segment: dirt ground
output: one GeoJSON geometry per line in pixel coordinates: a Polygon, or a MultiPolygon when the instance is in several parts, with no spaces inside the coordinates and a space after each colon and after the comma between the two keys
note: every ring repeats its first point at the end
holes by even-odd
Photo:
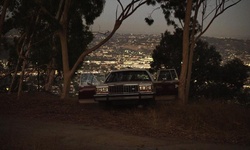
{"type": "MultiPolygon", "coordinates": [[[[201,129],[195,123],[196,128],[184,131],[179,125],[173,128],[170,123],[174,124],[174,120],[168,121],[161,118],[166,118],[165,113],[169,116],[169,112],[165,112],[166,108],[174,110],[171,106],[164,107],[164,114],[158,114],[158,107],[146,109],[142,108],[104,108],[97,104],[80,104],[73,102],[63,102],[47,95],[29,95],[21,100],[14,100],[12,96],[8,95],[0,95],[0,150],[18,150],[22,149],[41,150],[69,150],[73,149],[96,150],[167,150],[182,150],[197,149],[201,150],[220,149],[230,150],[239,149],[250,149],[248,142],[248,133],[243,133],[248,131],[248,124],[244,125],[240,122],[233,126],[225,126],[221,124],[225,128],[231,129],[236,126],[247,128],[243,130],[238,129],[228,135],[223,132],[215,131],[219,135],[213,133],[209,134],[201,129]],[[165,121],[164,126],[160,123],[165,121]],[[239,141],[246,141],[242,143],[239,141]],[[230,140],[225,140],[225,138],[230,140]]],[[[228,120],[223,115],[224,121],[228,120]]],[[[209,109],[210,114],[214,112],[209,109]]]]}
{"type": "Polygon", "coordinates": [[[108,129],[80,124],[66,123],[33,119],[16,118],[12,116],[0,116],[0,132],[1,144],[0,149],[4,150],[11,149],[46,149],[51,150],[58,149],[71,149],[78,150],[76,149],[91,150],[151,150],[186,150],[195,149],[208,150],[212,149],[239,150],[250,149],[250,147],[246,146],[235,145],[229,144],[219,144],[203,142],[173,138],[153,138],[145,136],[137,136],[126,133],[108,129]]]}

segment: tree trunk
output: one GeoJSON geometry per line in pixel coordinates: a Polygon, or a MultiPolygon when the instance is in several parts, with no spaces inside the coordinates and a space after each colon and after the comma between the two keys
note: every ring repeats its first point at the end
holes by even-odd
{"type": "Polygon", "coordinates": [[[185,21],[183,33],[183,44],[182,61],[182,65],[180,79],[180,84],[178,90],[178,98],[180,102],[180,104],[184,105],[187,104],[188,100],[187,94],[186,92],[188,68],[189,60],[189,40],[189,29],[191,15],[192,5],[192,0],[188,0],[186,9],[187,8],[185,17],[185,21]]]}
{"type": "Polygon", "coordinates": [[[70,83],[71,79],[71,75],[69,73],[68,71],[68,73],[64,73],[63,80],[63,87],[61,97],[61,99],[64,99],[69,97],[70,83]]]}
{"type": "MultiPolygon", "coordinates": [[[[186,97],[189,98],[190,87],[191,79],[192,70],[193,60],[194,48],[195,42],[194,40],[191,44],[190,48],[189,59],[188,67],[187,78],[186,85],[186,89],[185,94],[186,92],[186,97]]],[[[188,102],[188,99],[187,100],[188,102]]]]}
{"type": "MultiPolygon", "coordinates": [[[[21,74],[19,80],[18,93],[18,97],[16,98],[20,99],[21,94],[22,90],[23,80],[25,73],[25,69],[28,61],[27,60],[28,57],[30,52],[31,42],[29,42],[27,50],[25,53],[23,60],[22,69],[21,74]]],[[[23,52],[24,47],[23,45],[21,52],[22,50],[23,52]]],[[[39,87],[39,84],[38,85],[39,87]]]]}
{"type": "Polygon", "coordinates": [[[61,32],[59,35],[61,44],[62,54],[63,70],[63,88],[61,96],[61,99],[64,99],[68,97],[69,92],[68,88],[69,90],[70,79],[71,75],[70,77],[69,62],[68,55],[68,51],[67,36],[65,32],[61,32]]]}
{"type": "Polygon", "coordinates": [[[18,58],[14,74],[12,78],[12,83],[11,81],[10,89],[8,93],[10,94],[13,90],[13,88],[16,78],[18,70],[19,64],[20,64],[22,59],[24,58],[22,58],[24,43],[26,36],[25,32],[19,39],[17,46],[18,58]]]}
{"type": "Polygon", "coordinates": [[[55,72],[55,58],[52,58],[52,59],[48,67],[47,68],[47,77],[45,87],[45,91],[50,91],[51,89],[51,87],[53,83],[55,72]]]}
{"type": "Polygon", "coordinates": [[[70,80],[70,70],[69,66],[68,49],[67,31],[68,29],[68,15],[71,2],[71,0],[65,0],[64,6],[62,8],[62,14],[60,18],[60,23],[62,28],[60,30],[58,35],[59,35],[61,46],[62,54],[63,72],[63,91],[62,89],[61,99],[63,99],[67,98],[69,94],[70,80]]]}
{"type": "Polygon", "coordinates": [[[21,58],[19,57],[17,62],[14,74],[12,78],[11,85],[10,83],[10,88],[8,94],[11,94],[12,90],[13,92],[14,85],[16,78],[17,74],[20,61],[21,58]]]}
{"type": "Polygon", "coordinates": [[[24,59],[22,65],[22,69],[19,80],[18,89],[18,93],[17,98],[19,101],[21,94],[22,90],[23,80],[24,77],[26,64],[27,60],[24,59]]]}
{"type": "Polygon", "coordinates": [[[202,0],[198,1],[196,1],[195,8],[195,9],[192,25],[192,30],[190,38],[191,38],[190,41],[191,44],[190,45],[189,60],[188,67],[186,89],[186,97],[189,97],[190,90],[191,78],[193,62],[193,58],[194,52],[196,41],[198,39],[195,39],[195,32],[197,24],[196,21],[198,16],[200,5],[201,7],[202,1],[202,0]]]}

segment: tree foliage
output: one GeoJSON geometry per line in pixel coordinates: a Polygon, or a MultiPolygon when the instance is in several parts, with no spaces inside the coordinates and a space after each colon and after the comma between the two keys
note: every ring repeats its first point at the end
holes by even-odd
{"type": "Polygon", "coordinates": [[[232,90],[236,90],[237,91],[241,89],[246,81],[246,80],[248,76],[247,71],[248,73],[249,68],[245,65],[244,66],[244,62],[238,58],[236,58],[228,62],[223,66],[221,72],[222,70],[222,80],[228,83],[228,87],[232,88],[232,90]]]}
{"type": "Polygon", "coordinates": [[[182,31],[180,30],[176,30],[173,35],[167,31],[163,34],[162,35],[161,40],[159,45],[157,45],[152,54],[153,62],[151,62],[151,70],[155,71],[162,67],[163,64],[165,67],[166,68],[174,68],[176,69],[178,73],[180,73],[181,65],[181,58],[182,40],[182,31]]]}
{"type": "Polygon", "coordinates": [[[18,0],[10,2],[8,14],[11,15],[6,19],[3,33],[6,33],[14,29],[20,36],[15,42],[20,61],[15,61],[20,64],[25,60],[28,64],[24,66],[30,65],[45,70],[52,67],[51,62],[56,62],[56,65],[53,65],[54,68],[62,72],[63,64],[60,40],[57,36],[58,32],[64,27],[60,23],[61,19],[60,16],[64,13],[68,13],[68,19],[66,20],[66,24],[68,49],[69,67],[72,68],[79,55],[86,49],[88,44],[93,40],[93,36],[88,26],[94,23],[92,22],[100,15],[103,10],[105,2],[104,0],[71,1],[61,0],[39,0],[31,1],[18,0]],[[70,7],[68,12],[63,12],[62,6],[70,7]],[[69,2],[70,6],[65,3],[69,2]]]}
{"type": "MultiPolygon", "coordinates": [[[[47,57],[41,57],[44,59],[39,59],[46,64],[50,61],[51,55],[56,53],[59,66],[61,66],[58,69],[62,70],[62,60],[60,56],[60,51],[56,51],[52,51],[53,44],[60,50],[60,46],[58,40],[54,38],[54,34],[62,27],[59,24],[58,20],[55,19],[58,12],[57,11],[61,1],[59,0],[54,0],[46,1],[48,0],[36,1],[22,1],[20,0],[13,4],[15,8],[12,12],[12,17],[7,20],[6,23],[7,29],[5,29],[6,32],[12,29],[16,29],[20,34],[25,33],[29,35],[34,34],[32,40],[32,54],[33,56],[29,58],[35,58],[36,61],[39,56],[47,55],[47,57]],[[38,16],[39,17],[39,21],[36,25],[34,19],[38,16]],[[34,31],[34,33],[30,32],[34,31]]],[[[69,14],[69,24],[68,28],[69,44],[69,54],[70,66],[72,67],[76,59],[92,40],[93,36],[88,26],[92,24],[94,19],[99,16],[103,9],[104,5],[104,1],[96,0],[94,1],[72,1],[72,5],[69,14]],[[81,20],[85,18],[85,22],[81,20]]]]}

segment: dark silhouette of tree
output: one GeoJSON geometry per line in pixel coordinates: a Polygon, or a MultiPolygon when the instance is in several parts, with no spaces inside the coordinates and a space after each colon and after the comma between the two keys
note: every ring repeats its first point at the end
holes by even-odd
{"type": "Polygon", "coordinates": [[[206,90],[204,94],[206,97],[213,98],[225,98],[232,99],[236,98],[240,101],[242,102],[246,100],[250,93],[246,93],[243,88],[244,83],[246,82],[249,75],[247,74],[249,70],[249,66],[248,68],[240,59],[236,58],[232,60],[227,62],[224,66],[221,66],[219,71],[217,75],[218,77],[216,81],[209,84],[208,85],[206,90]]]}
{"type": "MultiPolygon", "coordinates": [[[[192,95],[198,95],[203,94],[203,90],[206,89],[206,85],[211,82],[215,82],[217,79],[218,72],[220,65],[221,59],[221,55],[216,51],[215,47],[211,46],[209,46],[206,42],[199,40],[196,45],[194,54],[194,58],[193,65],[194,67],[192,71],[193,75],[191,79],[191,91],[192,95]]],[[[154,50],[152,55],[153,61],[151,64],[151,69],[155,71],[159,69],[163,65],[167,68],[174,68],[177,70],[178,74],[180,74],[181,68],[182,46],[182,33],[181,29],[179,29],[171,35],[169,32],[165,32],[165,33],[160,42],[160,45],[156,46],[156,49],[154,50]]]]}
{"type": "Polygon", "coordinates": [[[177,30],[172,34],[167,31],[163,34],[162,35],[161,40],[159,45],[157,45],[152,54],[153,62],[151,62],[151,70],[156,71],[164,65],[165,68],[174,68],[176,69],[178,73],[180,73],[181,65],[181,58],[182,40],[182,32],[181,30],[177,30]]]}
{"type": "Polygon", "coordinates": [[[248,75],[247,73],[249,69],[250,68],[246,66],[243,61],[237,58],[236,58],[232,60],[227,62],[222,68],[221,70],[222,80],[223,81],[229,85],[227,85],[232,91],[239,92],[241,89],[242,91],[243,86],[247,79],[248,75]]]}
{"type": "Polygon", "coordinates": [[[196,42],[196,46],[194,50],[193,64],[191,81],[190,82],[190,95],[193,96],[204,96],[206,95],[208,91],[206,89],[210,86],[211,82],[212,84],[216,84],[219,80],[219,76],[221,68],[221,60],[222,60],[221,56],[214,46],[210,46],[207,42],[200,40],[196,42]]]}

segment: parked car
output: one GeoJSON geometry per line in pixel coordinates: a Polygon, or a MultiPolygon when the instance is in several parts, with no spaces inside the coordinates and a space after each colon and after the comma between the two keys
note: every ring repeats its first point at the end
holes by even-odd
{"type": "Polygon", "coordinates": [[[162,69],[157,72],[156,82],[155,80],[154,85],[156,92],[156,96],[163,95],[178,95],[178,89],[179,81],[178,76],[175,69],[162,69]]]}
{"type": "Polygon", "coordinates": [[[96,86],[96,93],[94,96],[94,100],[98,102],[128,102],[139,103],[154,102],[155,98],[155,93],[153,85],[153,78],[149,72],[147,70],[143,69],[124,69],[120,70],[115,70],[110,72],[105,80],[103,84],[96,86]]]}
{"type": "Polygon", "coordinates": [[[81,74],[80,77],[79,82],[79,86],[78,99],[93,100],[94,96],[94,95],[96,92],[96,86],[100,84],[104,81],[105,77],[104,75],[100,74],[84,73],[85,74],[81,74]]]}

